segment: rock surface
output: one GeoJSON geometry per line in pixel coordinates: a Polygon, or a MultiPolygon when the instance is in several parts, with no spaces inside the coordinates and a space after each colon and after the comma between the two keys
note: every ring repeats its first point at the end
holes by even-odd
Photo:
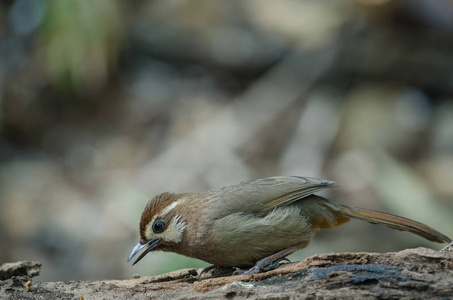
{"type": "Polygon", "coordinates": [[[0,266],[0,280],[4,280],[10,278],[14,276],[21,276],[34,277],[40,275],[41,263],[37,262],[19,261],[20,262],[9,263],[5,263],[0,266]]]}
{"type": "Polygon", "coordinates": [[[215,277],[210,274],[204,274],[202,278],[197,277],[200,269],[185,269],[157,276],[125,280],[110,280],[90,282],[77,281],[71,282],[43,282],[23,277],[15,277],[0,281],[0,299],[142,299],[146,297],[150,299],[216,299],[220,298],[233,299],[291,299],[295,298],[306,299],[321,298],[326,299],[339,298],[344,299],[367,298],[394,299],[453,299],[453,251],[436,251],[424,248],[416,248],[393,253],[347,253],[314,255],[301,262],[286,264],[273,271],[249,276],[235,276],[215,277]]]}

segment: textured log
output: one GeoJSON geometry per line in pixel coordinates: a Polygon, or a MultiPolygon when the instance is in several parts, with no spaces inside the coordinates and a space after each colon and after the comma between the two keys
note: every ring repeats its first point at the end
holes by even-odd
{"type": "Polygon", "coordinates": [[[78,298],[91,299],[141,299],[145,297],[162,299],[166,298],[183,299],[215,299],[219,298],[236,299],[288,299],[292,298],[311,299],[315,297],[351,299],[359,297],[393,299],[432,299],[453,297],[453,251],[436,251],[424,248],[416,248],[393,253],[348,253],[315,255],[301,262],[288,264],[270,272],[248,276],[233,276],[217,277],[207,276],[200,279],[197,275],[200,270],[192,269],[185,269],[157,276],[126,280],[116,280],[89,282],[42,282],[22,277],[14,277],[0,282],[0,298],[13,299],[25,298],[30,299],[78,298]]]}

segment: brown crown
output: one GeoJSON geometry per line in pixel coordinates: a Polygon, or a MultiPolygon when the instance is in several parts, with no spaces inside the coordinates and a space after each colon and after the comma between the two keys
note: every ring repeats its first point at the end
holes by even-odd
{"type": "Polygon", "coordinates": [[[156,196],[148,202],[142,214],[139,227],[141,239],[146,242],[145,231],[146,227],[154,216],[159,213],[162,208],[166,207],[172,203],[175,199],[175,194],[166,192],[156,196]]]}

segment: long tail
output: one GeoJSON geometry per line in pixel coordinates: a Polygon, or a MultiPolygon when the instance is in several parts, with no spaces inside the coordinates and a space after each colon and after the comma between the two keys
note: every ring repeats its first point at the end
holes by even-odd
{"type": "Polygon", "coordinates": [[[344,217],[360,219],[373,224],[382,224],[394,229],[404,231],[408,231],[432,241],[441,243],[443,242],[450,243],[452,240],[448,237],[432,228],[422,223],[406,218],[391,214],[360,208],[341,205],[338,211],[338,206],[334,209],[336,213],[344,217]]]}

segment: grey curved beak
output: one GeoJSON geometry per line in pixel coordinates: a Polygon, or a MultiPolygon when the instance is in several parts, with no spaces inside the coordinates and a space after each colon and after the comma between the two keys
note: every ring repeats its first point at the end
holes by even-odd
{"type": "Polygon", "coordinates": [[[155,239],[153,240],[149,240],[147,243],[143,244],[138,243],[133,249],[130,254],[127,261],[129,262],[134,256],[144,248],[146,247],[145,251],[142,253],[132,265],[134,265],[141,260],[144,256],[155,248],[159,245],[160,239],[155,239]]]}

